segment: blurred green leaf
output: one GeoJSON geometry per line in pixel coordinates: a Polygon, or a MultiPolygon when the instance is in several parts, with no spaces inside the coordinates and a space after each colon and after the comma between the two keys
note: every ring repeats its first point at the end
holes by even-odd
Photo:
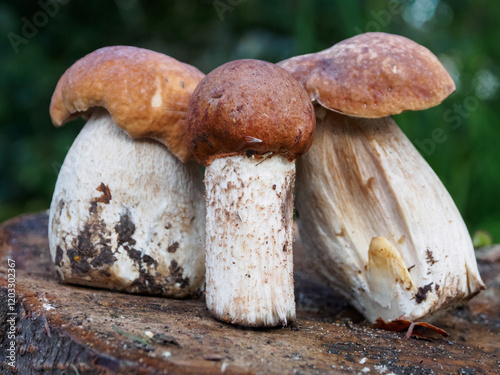
{"type": "Polygon", "coordinates": [[[477,230],[479,231],[475,231],[472,237],[473,245],[476,248],[487,246],[489,246],[492,244],[492,240],[491,236],[488,232],[481,230],[477,230]]]}

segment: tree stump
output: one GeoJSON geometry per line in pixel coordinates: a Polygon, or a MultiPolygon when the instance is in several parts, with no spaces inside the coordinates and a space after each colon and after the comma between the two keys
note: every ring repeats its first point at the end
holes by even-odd
{"type": "Polygon", "coordinates": [[[300,244],[296,243],[296,279],[297,321],[287,327],[271,329],[246,329],[215,321],[206,310],[203,298],[179,300],[140,295],[132,295],[59,283],[49,255],[47,236],[48,214],[44,213],[22,216],[4,223],[0,229],[0,374],[122,374],[252,374],[321,374],[326,373],[361,374],[500,374],[500,261],[496,258],[487,257],[478,263],[487,288],[465,306],[446,312],[435,324],[449,333],[449,337],[404,340],[404,334],[373,329],[346,303],[323,286],[302,260],[300,244]]]}

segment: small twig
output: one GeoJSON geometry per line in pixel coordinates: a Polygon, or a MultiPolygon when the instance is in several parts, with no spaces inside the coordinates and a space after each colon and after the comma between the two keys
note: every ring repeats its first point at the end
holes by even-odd
{"type": "Polygon", "coordinates": [[[114,325],[112,325],[112,327],[116,332],[133,340],[134,341],[141,343],[148,346],[152,346],[151,343],[144,339],[138,336],[136,336],[121,330],[114,325]]]}
{"type": "Polygon", "coordinates": [[[51,335],[51,331],[49,326],[48,323],[47,319],[45,315],[42,316],[45,330],[48,337],[50,338],[52,337],[51,335]]]}
{"type": "Polygon", "coordinates": [[[404,339],[408,340],[410,339],[413,332],[415,326],[415,322],[411,322],[410,326],[409,326],[407,331],[404,337],[404,339]]]}
{"type": "Polygon", "coordinates": [[[262,163],[269,157],[273,154],[272,150],[271,152],[268,152],[262,155],[262,160],[256,164],[256,166],[260,165],[262,163]]]}
{"type": "Polygon", "coordinates": [[[74,364],[71,364],[71,366],[77,375],[81,375],[80,374],[78,370],[74,364]]]}
{"type": "Polygon", "coordinates": [[[249,136],[245,136],[245,139],[247,143],[262,143],[262,140],[255,137],[249,136]]]}

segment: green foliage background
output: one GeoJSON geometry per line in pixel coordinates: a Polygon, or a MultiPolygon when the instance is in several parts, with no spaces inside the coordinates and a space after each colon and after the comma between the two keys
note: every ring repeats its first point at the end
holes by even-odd
{"type": "Polygon", "coordinates": [[[404,35],[429,48],[444,62],[457,84],[457,91],[440,106],[426,111],[397,115],[396,120],[440,177],[454,198],[471,232],[480,229],[488,230],[496,241],[500,241],[500,175],[498,166],[500,162],[499,94],[500,60],[500,2],[488,0],[371,0],[367,1],[323,0],[268,1],[264,0],[148,1],[131,0],[97,1],[60,0],[57,11],[43,19],[43,4],[53,3],[49,0],[33,1],[0,2],[0,222],[23,212],[34,212],[48,208],[59,168],[69,147],[83,125],[81,120],[58,129],[52,127],[48,113],[50,97],[60,75],[76,60],[99,47],[119,44],[132,45],[159,51],[196,66],[206,73],[227,61],[242,58],[256,58],[276,62],[294,55],[318,51],[363,31],[382,31],[404,35]],[[22,32],[26,20],[40,24],[33,36],[22,32]],[[22,44],[10,43],[17,36],[24,38],[22,44]]]}

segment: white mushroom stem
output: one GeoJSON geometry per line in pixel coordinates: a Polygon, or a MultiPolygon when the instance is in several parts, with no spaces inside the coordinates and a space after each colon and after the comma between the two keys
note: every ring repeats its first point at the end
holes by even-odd
{"type": "Polygon", "coordinates": [[[317,128],[312,148],[297,162],[297,207],[301,239],[309,254],[309,264],[315,264],[333,287],[350,301],[372,323],[380,316],[385,320],[392,320],[403,315],[410,320],[429,319],[437,311],[470,298],[484,288],[478,270],[470,237],[462,218],[450,195],[434,172],[391,118],[367,119],[349,117],[317,107],[317,128]]]}
{"type": "Polygon", "coordinates": [[[204,221],[203,187],[201,171],[197,164],[182,164],[167,148],[157,142],[149,140],[133,140],[115,124],[107,112],[99,111],[90,118],[74,142],[66,157],[58,177],[51,206],[49,224],[49,241],[51,254],[62,282],[135,292],[158,294],[174,297],[183,297],[198,291],[204,280],[204,255],[203,251],[204,221]]]}
{"type": "Polygon", "coordinates": [[[205,175],[206,197],[206,261],[207,275],[206,298],[208,308],[215,317],[226,322],[247,326],[268,326],[285,325],[295,317],[292,246],[293,242],[293,192],[295,177],[295,161],[291,162],[281,156],[257,159],[240,156],[233,156],[215,159],[206,169],[205,175]]]}

